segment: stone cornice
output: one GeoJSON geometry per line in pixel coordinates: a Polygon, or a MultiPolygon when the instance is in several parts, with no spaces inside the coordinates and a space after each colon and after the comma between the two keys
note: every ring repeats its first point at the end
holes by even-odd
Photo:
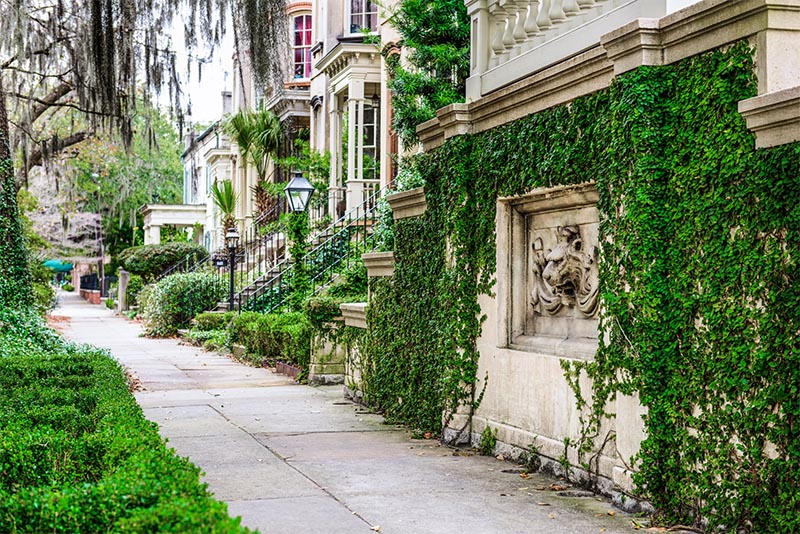
{"type": "Polygon", "coordinates": [[[344,303],[339,305],[345,325],[348,326],[365,329],[367,328],[366,313],[367,303],[344,303]]]}
{"type": "Polygon", "coordinates": [[[361,256],[363,263],[367,270],[367,277],[388,277],[394,275],[395,263],[394,252],[377,252],[375,253],[366,253],[361,256]]]}
{"type": "Polygon", "coordinates": [[[745,119],[750,130],[756,133],[756,148],[766,148],[800,140],[800,86],[790,89],[766,94],[739,102],[739,111],[745,119]]]}
{"type": "MultiPolygon", "coordinates": [[[[367,57],[370,63],[375,61],[379,56],[379,52],[374,45],[361,43],[350,43],[342,42],[338,44],[315,65],[316,70],[324,73],[330,77],[336,76],[340,72],[352,64],[359,61],[363,57],[367,57]]],[[[379,68],[380,64],[378,61],[375,65],[379,68]]]]}
{"type": "Polygon", "coordinates": [[[415,217],[424,213],[427,209],[427,205],[424,186],[410,190],[392,194],[386,197],[393,211],[393,216],[394,220],[400,220],[406,218],[415,217]]]}

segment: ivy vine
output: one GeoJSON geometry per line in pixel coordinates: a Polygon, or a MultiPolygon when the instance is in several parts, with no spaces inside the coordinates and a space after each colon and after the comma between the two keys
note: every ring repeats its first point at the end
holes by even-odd
{"type": "Polygon", "coordinates": [[[584,456],[604,445],[607,436],[599,436],[600,421],[610,416],[618,395],[636,395],[647,410],[644,422],[648,434],[635,461],[637,490],[656,505],[664,522],[687,522],[732,532],[780,533],[800,530],[800,314],[800,285],[796,284],[800,251],[800,143],[757,151],[736,104],[756,94],[752,47],[743,42],[668,66],[644,67],[621,76],[607,89],[485,132],[450,139],[440,148],[419,157],[416,165],[425,179],[428,211],[420,217],[395,224],[395,278],[371,282],[370,329],[358,340],[365,370],[363,387],[368,401],[384,409],[389,418],[423,429],[439,429],[460,406],[474,407],[481,395],[475,391],[479,338],[483,319],[477,297],[491,293],[495,266],[495,209],[497,197],[523,194],[535,188],[595,181],[600,195],[600,280],[603,312],[600,323],[600,347],[594,361],[562,365],[581,407],[583,429],[576,445],[584,456]],[[578,378],[583,373],[591,379],[592,391],[580,391],[578,378]]]}

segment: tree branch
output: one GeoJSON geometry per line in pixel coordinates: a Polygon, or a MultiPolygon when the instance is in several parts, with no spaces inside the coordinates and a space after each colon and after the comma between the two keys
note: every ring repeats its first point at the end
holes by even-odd
{"type": "Polygon", "coordinates": [[[30,153],[26,163],[26,172],[28,172],[33,168],[42,164],[44,160],[45,154],[51,156],[60,152],[69,147],[77,144],[87,139],[94,134],[90,131],[81,131],[62,139],[57,137],[43,143],[30,153]]]}
{"type": "Polygon", "coordinates": [[[71,84],[64,82],[56,87],[40,101],[36,102],[39,104],[31,111],[30,122],[32,123],[36,120],[46,111],[50,108],[56,105],[60,105],[65,104],[57,102],[62,98],[71,92],[73,88],[71,84]]]}
{"type": "Polygon", "coordinates": [[[91,115],[96,115],[106,117],[111,117],[120,119],[124,117],[120,115],[116,115],[99,111],[83,108],[78,105],[71,102],[49,102],[44,99],[42,99],[32,96],[14,92],[9,92],[5,95],[26,100],[32,101],[47,107],[65,107],[77,110],[77,111],[91,115]]]}

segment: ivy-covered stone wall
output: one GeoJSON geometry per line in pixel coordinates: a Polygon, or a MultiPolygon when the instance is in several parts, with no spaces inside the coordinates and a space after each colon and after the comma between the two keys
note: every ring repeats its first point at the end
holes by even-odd
{"type": "MultiPolygon", "coordinates": [[[[800,531],[800,259],[800,143],[756,151],[754,139],[737,110],[737,102],[757,94],[751,45],[744,42],[668,66],[643,67],[619,77],[607,90],[482,133],[455,138],[415,162],[426,180],[427,214],[395,224],[395,279],[373,282],[368,332],[359,340],[366,400],[383,409],[389,418],[425,430],[440,430],[454,410],[479,404],[482,392],[475,387],[482,318],[477,296],[491,293],[495,266],[495,209],[497,197],[523,194],[537,188],[596,180],[600,197],[600,276],[602,309],[600,348],[593,362],[562,365],[586,416],[579,446],[584,454],[595,448],[599,424],[616,395],[637,393],[648,414],[645,419],[647,434],[636,462],[638,491],[654,503],[667,523],[709,520],[709,527],[724,526],[726,531],[772,533],[800,531]],[[589,375],[594,391],[580,391],[578,375],[589,375]]],[[[501,386],[488,377],[488,388],[501,386]]]]}

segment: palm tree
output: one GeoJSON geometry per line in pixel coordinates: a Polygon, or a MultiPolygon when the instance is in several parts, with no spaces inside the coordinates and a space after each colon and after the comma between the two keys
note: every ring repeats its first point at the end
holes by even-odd
{"type": "Polygon", "coordinates": [[[258,176],[257,183],[252,189],[258,215],[264,214],[275,205],[275,194],[269,186],[267,175],[270,158],[275,157],[279,150],[282,134],[281,123],[277,116],[272,112],[261,107],[257,110],[242,110],[226,120],[223,126],[225,131],[238,146],[244,159],[255,167],[258,176]]]}
{"type": "Polygon", "coordinates": [[[231,181],[215,182],[211,188],[211,196],[214,203],[221,213],[221,220],[224,232],[236,225],[235,211],[238,200],[238,196],[233,189],[231,181]]]}

